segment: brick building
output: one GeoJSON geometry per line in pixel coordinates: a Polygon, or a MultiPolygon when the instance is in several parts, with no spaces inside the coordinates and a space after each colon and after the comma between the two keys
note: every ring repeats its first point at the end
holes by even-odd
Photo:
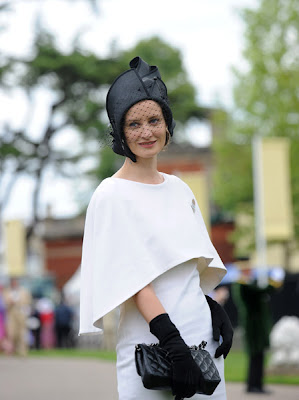
{"type": "Polygon", "coordinates": [[[44,251],[44,268],[47,274],[55,278],[56,285],[60,290],[71,277],[75,272],[79,266],[81,261],[82,243],[84,227],[84,217],[79,217],[68,219],[55,219],[50,217],[43,220],[43,232],[42,236],[44,251]]]}

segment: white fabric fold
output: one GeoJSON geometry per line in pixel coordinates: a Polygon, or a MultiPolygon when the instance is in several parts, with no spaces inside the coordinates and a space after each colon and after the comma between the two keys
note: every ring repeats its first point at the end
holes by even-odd
{"type": "Polygon", "coordinates": [[[225,274],[226,270],[210,239],[197,203],[191,190],[182,180],[175,176],[164,174],[164,182],[156,185],[147,184],[111,177],[102,181],[91,198],[87,211],[84,232],[81,266],[80,315],[80,335],[86,334],[101,333],[101,318],[125,301],[166,271],[190,259],[197,259],[203,293],[208,293],[217,286],[225,274]]]}

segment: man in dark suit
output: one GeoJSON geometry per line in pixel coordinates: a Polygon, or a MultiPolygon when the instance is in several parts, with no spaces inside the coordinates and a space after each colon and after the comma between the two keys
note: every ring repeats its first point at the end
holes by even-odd
{"type": "Polygon", "coordinates": [[[270,393],[264,387],[264,376],[265,354],[270,345],[269,340],[272,327],[272,318],[270,306],[270,295],[275,291],[275,286],[271,284],[270,279],[265,287],[259,287],[257,279],[257,270],[253,270],[250,265],[249,257],[242,257],[237,260],[236,264],[240,270],[240,278],[239,282],[234,284],[234,288],[233,293],[235,302],[238,308],[239,320],[240,325],[244,327],[244,337],[246,349],[248,356],[247,387],[247,392],[265,394],[270,393]]]}

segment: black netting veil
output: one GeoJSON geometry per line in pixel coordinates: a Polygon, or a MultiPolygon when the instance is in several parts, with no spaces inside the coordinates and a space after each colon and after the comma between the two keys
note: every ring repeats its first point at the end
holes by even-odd
{"type": "Polygon", "coordinates": [[[155,66],[151,66],[139,57],[135,57],[130,63],[131,68],[123,73],[115,79],[108,92],[106,100],[106,109],[110,121],[111,127],[110,133],[113,138],[112,148],[115,153],[129,157],[135,162],[136,158],[134,154],[129,148],[126,142],[123,129],[126,114],[131,107],[140,102],[147,100],[152,100],[160,105],[166,125],[170,134],[172,136],[175,125],[170,107],[168,102],[167,89],[161,78],[158,68],[155,66]]]}

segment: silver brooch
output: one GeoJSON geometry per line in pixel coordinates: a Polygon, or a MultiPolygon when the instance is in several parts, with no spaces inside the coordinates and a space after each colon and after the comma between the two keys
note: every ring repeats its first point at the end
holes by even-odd
{"type": "Polygon", "coordinates": [[[195,213],[196,206],[195,199],[192,199],[191,206],[193,212],[195,213]]]}

